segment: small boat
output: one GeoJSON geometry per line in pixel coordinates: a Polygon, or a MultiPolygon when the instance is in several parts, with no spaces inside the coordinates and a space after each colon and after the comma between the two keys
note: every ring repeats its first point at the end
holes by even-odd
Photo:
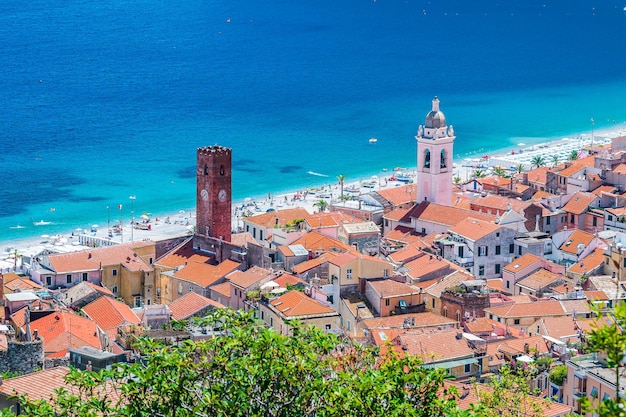
{"type": "Polygon", "coordinates": [[[22,229],[26,227],[21,225],[17,224],[19,225],[13,226],[8,227],[11,229],[22,229]]]}
{"type": "Polygon", "coordinates": [[[373,137],[369,139],[369,143],[371,143],[372,144],[377,142],[377,138],[376,138],[373,137]]]}
{"type": "Polygon", "coordinates": [[[42,220],[40,221],[32,223],[35,225],[33,226],[39,226],[50,225],[52,222],[42,220]]]}

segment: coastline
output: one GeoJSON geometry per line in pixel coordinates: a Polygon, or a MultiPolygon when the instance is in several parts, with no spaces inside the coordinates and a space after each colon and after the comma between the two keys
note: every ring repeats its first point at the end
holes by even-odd
{"type": "MultiPolygon", "coordinates": [[[[619,125],[582,133],[573,138],[569,136],[545,139],[538,143],[520,143],[516,146],[506,146],[488,154],[480,148],[473,152],[462,155],[457,154],[454,160],[454,175],[465,181],[474,169],[486,169],[498,165],[508,168],[519,163],[524,163],[526,169],[530,169],[529,161],[536,155],[544,156],[548,165],[552,162],[549,157],[558,153],[565,158],[570,149],[581,149],[593,141],[594,145],[610,144],[611,138],[626,135],[626,127],[619,125]]],[[[303,207],[312,214],[315,210],[314,204],[320,197],[310,195],[301,199],[293,200],[294,196],[312,188],[322,188],[334,197],[338,195],[340,188],[338,178],[330,176],[322,176],[329,181],[312,182],[308,185],[290,190],[269,191],[267,196],[253,196],[233,201],[232,206],[233,226],[237,227],[245,207],[254,215],[263,213],[270,209],[284,209],[294,207],[303,207]]],[[[107,228],[97,227],[95,232],[85,233],[81,230],[69,230],[65,233],[53,236],[32,236],[0,242],[0,271],[5,272],[16,264],[14,255],[32,256],[45,249],[55,249],[61,251],[85,250],[86,246],[78,245],[78,240],[88,238],[106,238],[107,228]]],[[[160,240],[190,234],[195,224],[195,207],[174,212],[153,214],[151,221],[151,230],[131,229],[130,217],[124,223],[123,235],[114,235],[113,241],[121,241],[160,240]]],[[[390,180],[394,173],[394,167],[389,167],[386,171],[380,170],[356,179],[346,178],[344,188],[359,185],[365,181],[373,181],[376,185],[371,190],[386,189],[404,184],[390,180]]],[[[403,173],[415,174],[415,166],[401,169],[403,173]]],[[[138,214],[134,221],[142,221],[138,214]]],[[[118,224],[117,220],[110,224],[118,224]]]]}

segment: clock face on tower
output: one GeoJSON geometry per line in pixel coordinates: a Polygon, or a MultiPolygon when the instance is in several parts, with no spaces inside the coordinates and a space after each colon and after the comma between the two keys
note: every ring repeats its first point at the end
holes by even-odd
{"type": "Polygon", "coordinates": [[[205,201],[207,201],[209,196],[208,191],[206,189],[202,189],[200,194],[202,199],[205,201]]]}
{"type": "Polygon", "coordinates": [[[218,194],[218,198],[220,202],[225,202],[227,198],[227,194],[225,190],[223,189],[221,189],[218,194]]]}

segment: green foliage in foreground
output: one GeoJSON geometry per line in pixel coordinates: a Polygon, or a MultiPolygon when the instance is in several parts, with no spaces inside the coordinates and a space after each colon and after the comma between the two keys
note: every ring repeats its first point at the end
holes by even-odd
{"type": "MultiPolygon", "coordinates": [[[[71,371],[68,380],[72,385],[72,391],[59,391],[52,403],[21,399],[22,415],[50,416],[229,416],[425,416],[463,416],[468,415],[457,410],[454,393],[444,391],[443,386],[446,370],[422,369],[417,359],[409,356],[401,357],[391,354],[379,356],[376,349],[356,345],[315,328],[295,327],[293,337],[281,335],[262,326],[247,314],[229,311],[215,313],[204,319],[204,324],[222,331],[224,335],[203,341],[186,341],[174,346],[166,346],[150,340],[140,340],[140,347],[145,356],[143,363],[124,364],[98,372],[71,371]]],[[[4,411],[0,415],[9,417],[10,412],[4,411]]]]}

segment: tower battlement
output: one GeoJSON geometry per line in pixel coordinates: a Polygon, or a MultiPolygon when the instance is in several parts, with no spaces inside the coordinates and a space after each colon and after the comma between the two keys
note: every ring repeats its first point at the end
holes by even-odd
{"type": "Polygon", "coordinates": [[[197,149],[197,153],[200,155],[208,155],[215,154],[228,155],[232,155],[232,149],[230,148],[225,147],[217,145],[213,145],[215,146],[211,146],[201,147],[197,149]]]}

